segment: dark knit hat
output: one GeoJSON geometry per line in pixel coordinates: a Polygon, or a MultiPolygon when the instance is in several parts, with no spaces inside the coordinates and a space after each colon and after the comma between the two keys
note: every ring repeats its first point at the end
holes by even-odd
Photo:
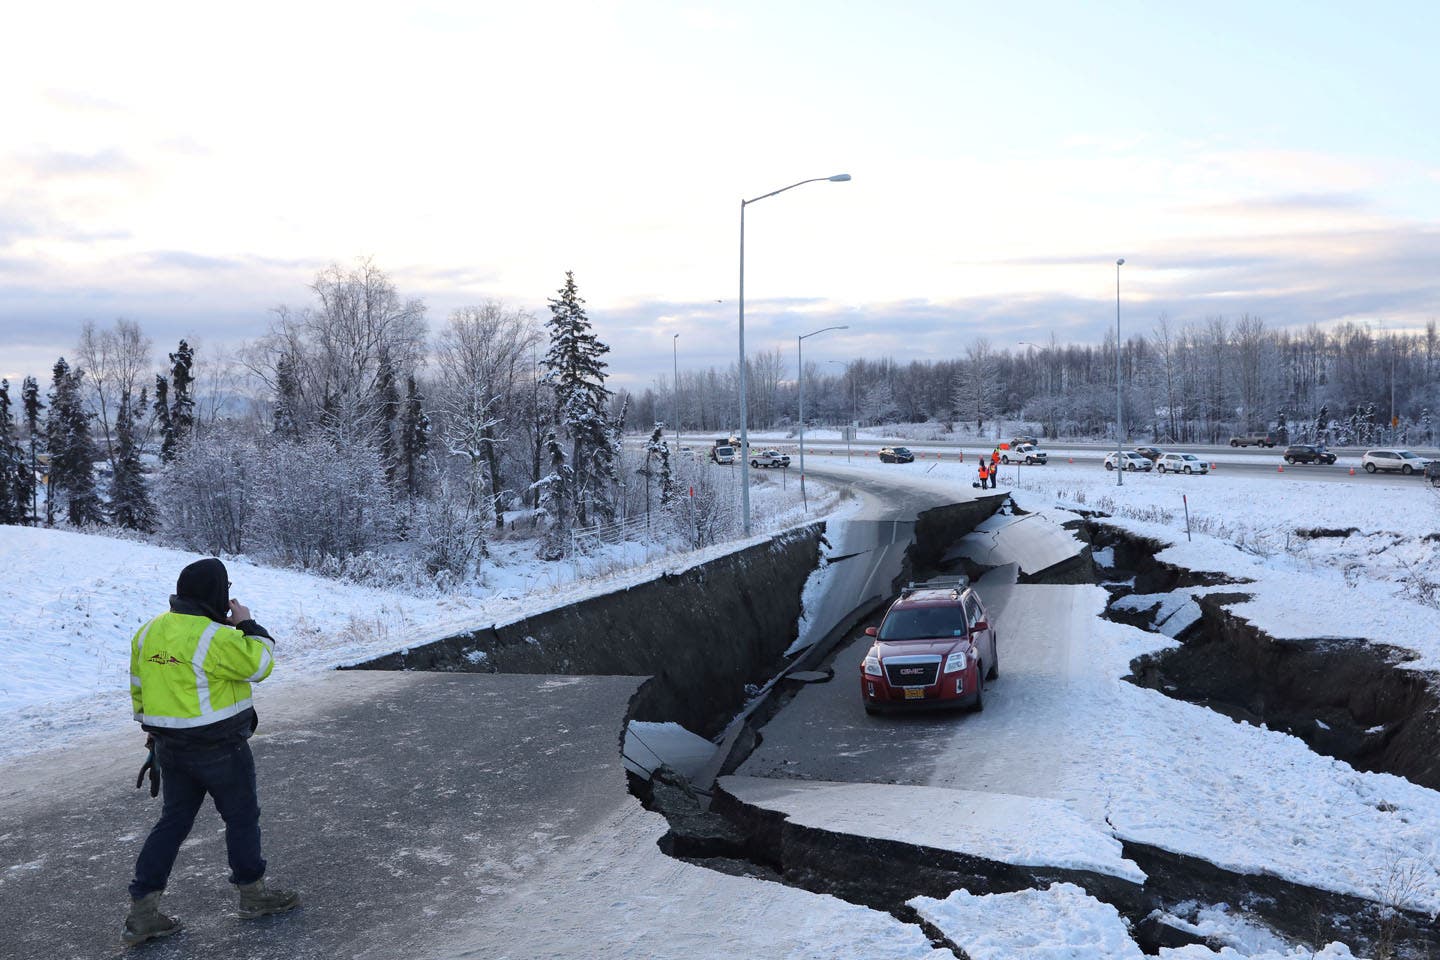
{"type": "Polygon", "coordinates": [[[187,565],[181,572],[177,580],[176,595],[200,604],[214,620],[225,620],[229,609],[229,585],[228,572],[223,562],[215,558],[206,558],[187,565]]]}

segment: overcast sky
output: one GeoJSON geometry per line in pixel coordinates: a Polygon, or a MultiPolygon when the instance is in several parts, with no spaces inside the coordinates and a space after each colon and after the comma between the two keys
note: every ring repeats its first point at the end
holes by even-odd
{"type": "Polygon", "coordinates": [[[1098,341],[1115,317],[1115,259],[1123,255],[1122,314],[1128,330],[1148,331],[1162,310],[1178,320],[1251,312],[1278,326],[1360,319],[1403,328],[1440,316],[1439,6],[1432,3],[727,2],[288,3],[31,4],[7,11],[0,99],[0,375],[46,374],[56,355],[71,352],[82,321],[131,317],[165,348],[182,335],[211,348],[259,334],[276,304],[304,305],[317,268],[367,255],[428,307],[432,330],[457,306],[493,296],[544,314],[545,303],[572,269],[621,384],[641,388],[669,370],[676,331],[682,367],[722,364],[735,358],[739,202],[802,179],[850,172],[851,183],[814,183],[747,208],[747,347],[793,351],[795,335],[838,322],[851,329],[807,342],[807,358],[954,356],[978,335],[1003,348],[1024,340],[1098,341]]]}

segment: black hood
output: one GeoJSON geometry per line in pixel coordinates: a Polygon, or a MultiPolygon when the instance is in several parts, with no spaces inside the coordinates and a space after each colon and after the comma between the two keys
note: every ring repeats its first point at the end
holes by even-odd
{"type": "Polygon", "coordinates": [[[177,612],[201,614],[221,623],[227,618],[229,609],[229,585],[228,572],[220,559],[208,558],[190,564],[183,569],[177,580],[176,593],[171,599],[171,605],[177,612]]]}

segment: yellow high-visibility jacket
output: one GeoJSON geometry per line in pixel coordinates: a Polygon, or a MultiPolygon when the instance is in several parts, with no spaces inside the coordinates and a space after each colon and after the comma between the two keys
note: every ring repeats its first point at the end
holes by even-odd
{"type": "Polygon", "coordinates": [[[143,626],[132,639],[131,662],[131,696],[135,719],[146,726],[177,729],[202,727],[237,715],[252,707],[251,684],[265,679],[272,671],[274,644],[268,637],[249,636],[239,629],[216,622],[203,616],[166,612],[143,626]]]}

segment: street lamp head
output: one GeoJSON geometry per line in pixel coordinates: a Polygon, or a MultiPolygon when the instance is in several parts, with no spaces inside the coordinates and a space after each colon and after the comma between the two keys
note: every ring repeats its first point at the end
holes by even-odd
{"type": "Polygon", "coordinates": [[[1124,258],[1120,258],[1116,260],[1116,265],[1119,266],[1123,265],[1125,262],[1124,258]]]}
{"type": "Polygon", "coordinates": [[[678,339],[678,338],[680,334],[678,332],[673,335],[672,339],[678,339]]]}
{"type": "Polygon", "coordinates": [[[828,180],[832,182],[846,182],[851,180],[851,176],[847,173],[843,174],[840,174],[829,177],[828,180]]]}

